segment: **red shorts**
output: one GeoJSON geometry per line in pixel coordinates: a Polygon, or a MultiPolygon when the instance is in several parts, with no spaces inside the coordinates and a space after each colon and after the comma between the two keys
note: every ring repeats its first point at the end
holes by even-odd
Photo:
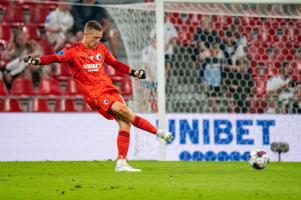
{"type": "Polygon", "coordinates": [[[107,92],[101,95],[100,97],[96,98],[86,98],[86,100],[90,107],[94,110],[98,112],[106,118],[110,120],[115,119],[115,116],[110,110],[111,107],[115,101],[118,101],[124,104],[125,104],[125,102],[123,98],[118,92],[114,91],[110,92],[107,92]]]}

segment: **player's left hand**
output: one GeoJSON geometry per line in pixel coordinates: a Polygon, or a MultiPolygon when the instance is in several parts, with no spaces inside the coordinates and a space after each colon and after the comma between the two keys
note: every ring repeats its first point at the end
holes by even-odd
{"type": "Polygon", "coordinates": [[[143,69],[137,70],[132,69],[130,75],[136,77],[140,79],[145,79],[146,78],[146,74],[144,70],[143,69]]]}
{"type": "Polygon", "coordinates": [[[31,56],[28,56],[24,58],[24,62],[27,66],[30,65],[39,65],[39,59],[37,58],[35,58],[31,56]]]}

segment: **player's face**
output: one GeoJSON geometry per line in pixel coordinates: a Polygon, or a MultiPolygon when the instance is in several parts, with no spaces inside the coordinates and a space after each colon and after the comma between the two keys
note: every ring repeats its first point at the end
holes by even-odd
{"type": "Polygon", "coordinates": [[[89,31],[84,34],[84,41],[87,47],[90,48],[94,48],[99,42],[102,37],[103,33],[103,31],[102,31],[92,30],[94,31],[89,31]]]}

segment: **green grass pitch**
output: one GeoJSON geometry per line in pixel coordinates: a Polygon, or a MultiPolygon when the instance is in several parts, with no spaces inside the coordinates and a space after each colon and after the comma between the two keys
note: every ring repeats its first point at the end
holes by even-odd
{"type": "Polygon", "coordinates": [[[128,162],[133,166],[144,170],[139,173],[117,173],[113,171],[115,162],[111,161],[95,161],[93,162],[0,162],[0,199],[3,200],[27,200],[67,199],[78,200],[85,199],[90,200],[109,199],[121,199],[125,200],[132,199],[168,199],[172,200],[179,199],[189,200],[194,199],[210,199],[222,200],[253,199],[260,200],[301,199],[301,163],[278,163],[274,162],[270,163],[266,169],[258,171],[253,169],[245,162],[170,162],[142,161],[128,162]]]}

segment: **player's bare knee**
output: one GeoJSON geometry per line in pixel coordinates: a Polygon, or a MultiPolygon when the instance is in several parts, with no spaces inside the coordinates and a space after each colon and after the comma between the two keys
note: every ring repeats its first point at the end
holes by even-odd
{"type": "Polygon", "coordinates": [[[116,120],[119,126],[120,131],[121,130],[124,130],[129,132],[131,127],[131,123],[126,121],[125,119],[118,117],[117,116],[116,120]]]}
{"type": "Polygon", "coordinates": [[[129,110],[127,106],[123,104],[121,104],[120,109],[120,114],[122,114],[122,116],[127,116],[129,114],[129,110]]]}
{"type": "Polygon", "coordinates": [[[131,127],[131,124],[127,122],[126,122],[124,123],[120,126],[121,131],[122,130],[125,130],[129,132],[131,127]]]}

